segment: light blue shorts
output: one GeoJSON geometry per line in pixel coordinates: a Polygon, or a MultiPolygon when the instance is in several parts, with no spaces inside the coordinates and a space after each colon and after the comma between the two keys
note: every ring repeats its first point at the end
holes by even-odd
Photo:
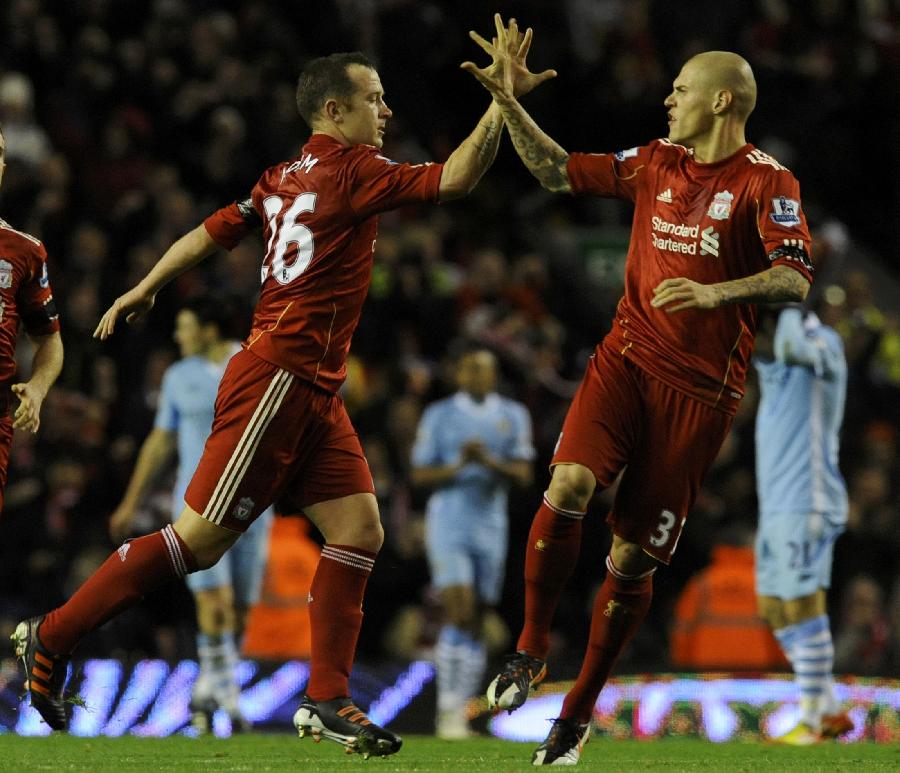
{"type": "Polygon", "coordinates": [[[189,574],[186,578],[187,584],[192,593],[227,586],[232,586],[236,603],[241,606],[248,609],[259,599],[265,567],[268,556],[268,542],[274,511],[270,507],[257,518],[230,549],[211,568],[189,574]]]}
{"type": "Polygon", "coordinates": [[[756,587],[758,595],[775,597],[784,600],[791,600],[811,595],[820,589],[827,589],[830,585],[834,544],[838,536],[845,530],[847,514],[797,513],[761,514],[756,539],[756,587]]]}
{"type": "Polygon", "coordinates": [[[495,530],[489,535],[461,531],[457,523],[450,529],[432,522],[437,519],[426,518],[426,546],[433,587],[439,589],[460,585],[473,587],[481,601],[493,606],[499,602],[502,590],[507,552],[508,534],[506,528],[495,530]]]}

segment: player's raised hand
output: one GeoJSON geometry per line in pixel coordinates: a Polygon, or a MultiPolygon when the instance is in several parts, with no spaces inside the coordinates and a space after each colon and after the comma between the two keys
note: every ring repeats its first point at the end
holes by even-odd
{"type": "Polygon", "coordinates": [[[114,331],[117,320],[124,315],[126,323],[131,323],[147,314],[152,308],[155,302],[155,295],[149,295],[140,290],[140,284],[116,299],[109,309],[105,312],[92,336],[104,340],[111,335],[114,331]]]}
{"type": "Polygon", "coordinates": [[[683,277],[665,279],[654,288],[654,296],[650,304],[656,308],[666,307],[667,314],[693,308],[700,309],[711,309],[720,306],[720,298],[713,286],[698,283],[683,277]]]}
{"type": "Polygon", "coordinates": [[[494,95],[518,97],[528,93],[541,83],[557,75],[556,70],[546,70],[541,73],[532,73],[527,66],[527,57],[533,37],[533,31],[530,27],[522,34],[514,18],[510,19],[508,28],[504,26],[500,14],[495,14],[494,18],[497,35],[490,43],[473,30],[468,34],[492,59],[491,65],[481,69],[471,61],[464,62],[460,67],[471,73],[494,95]]]}
{"type": "Polygon", "coordinates": [[[30,382],[12,384],[11,391],[19,398],[20,403],[14,414],[13,429],[22,429],[36,433],[40,425],[40,411],[42,403],[46,395],[41,389],[30,382]]]}

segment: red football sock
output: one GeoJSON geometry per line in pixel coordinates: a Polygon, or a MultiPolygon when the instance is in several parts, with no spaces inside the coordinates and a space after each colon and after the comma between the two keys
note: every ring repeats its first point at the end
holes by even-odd
{"type": "Polygon", "coordinates": [[[652,597],[652,576],[656,569],[636,576],[627,576],[619,572],[612,563],[611,559],[607,558],[608,573],[595,598],[588,647],[580,673],[575,684],[565,698],[560,716],[583,724],[590,721],[596,701],[619,655],[631,639],[648,611],[652,597]]]}
{"type": "Polygon", "coordinates": [[[525,602],[524,625],[517,644],[517,649],[537,658],[546,659],[549,650],[551,624],[563,587],[570,576],[578,560],[580,549],[583,512],[565,510],[552,504],[545,493],[542,504],[537,511],[531,526],[527,544],[525,566],[525,602]]]}
{"type": "Polygon", "coordinates": [[[167,581],[182,577],[198,569],[193,554],[170,524],[160,531],[123,543],[101,566],[62,606],[48,613],[40,627],[40,640],[45,647],[56,654],[69,654],[84,636],[122,611],[138,602],[146,593],[167,581]]]}
{"type": "Polygon", "coordinates": [[[327,700],[349,696],[349,678],[363,617],[362,604],[366,584],[372,569],[376,554],[353,546],[325,544],[311,585],[309,605],[311,634],[311,668],[306,693],[313,700],[327,700]]]}

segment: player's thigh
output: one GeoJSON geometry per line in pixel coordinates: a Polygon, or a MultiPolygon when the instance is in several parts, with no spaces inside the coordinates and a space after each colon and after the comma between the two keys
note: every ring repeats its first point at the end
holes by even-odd
{"type": "Polygon", "coordinates": [[[458,520],[454,521],[429,512],[426,516],[425,531],[425,545],[432,585],[439,591],[449,587],[458,586],[474,587],[475,579],[475,565],[471,546],[468,539],[468,530],[458,520]]]}
{"type": "Polygon", "coordinates": [[[285,489],[286,496],[303,510],[322,532],[328,542],[350,544],[363,548],[378,551],[383,540],[383,535],[372,476],[358,437],[340,398],[334,397],[325,416],[321,419],[322,432],[313,450],[304,462],[295,469],[293,477],[285,489]]]}
{"type": "Polygon", "coordinates": [[[269,540],[274,513],[271,508],[262,513],[253,523],[230,551],[230,583],[233,589],[236,604],[243,609],[248,609],[259,600],[269,549],[269,540]]]}
{"type": "MultiPolygon", "coordinates": [[[[634,444],[639,436],[642,422],[640,393],[633,366],[620,355],[601,345],[597,347],[588,364],[578,389],[569,407],[550,466],[576,463],[590,470],[601,488],[609,486],[628,462],[634,444]]],[[[566,507],[561,502],[556,505],[566,507]]]]}
{"type": "Polygon", "coordinates": [[[732,417],[670,388],[647,375],[642,389],[645,405],[642,429],[619,485],[608,520],[616,535],[627,542],[641,546],[646,553],[664,563],[669,563],[676,548],[687,515],[695,500],[705,474],[715,458],[730,428],[732,417]]]}
{"type": "Polygon", "coordinates": [[[787,601],[810,597],[820,589],[827,589],[830,585],[834,543],[844,528],[844,519],[816,513],[761,513],[756,537],[755,556],[756,589],[758,595],[775,597],[787,601]]]}
{"type": "Polygon", "coordinates": [[[242,533],[274,500],[294,474],[314,452],[323,429],[321,419],[330,409],[331,396],[298,379],[288,372],[260,359],[243,350],[231,358],[219,387],[212,430],[185,496],[187,504],[211,523],[242,533]]]}

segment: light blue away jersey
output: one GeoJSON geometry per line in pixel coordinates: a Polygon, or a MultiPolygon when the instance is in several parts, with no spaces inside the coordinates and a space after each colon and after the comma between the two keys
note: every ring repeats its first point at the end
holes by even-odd
{"type": "Polygon", "coordinates": [[[767,362],[755,357],[754,362],[759,374],[760,401],[756,422],[756,468],[760,513],[790,512],[795,513],[813,512],[846,515],[848,503],[845,483],[838,467],[839,433],[843,417],[847,383],[847,368],[842,342],[835,330],[821,323],[814,314],[803,315],[800,309],[788,308],[780,313],[774,340],[775,361],[767,362]]]}
{"type": "MultiPolygon", "coordinates": [[[[174,494],[175,512],[180,512],[185,492],[202,454],[207,439],[211,432],[214,413],[214,405],[219,385],[229,358],[218,364],[202,356],[192,356],[183,359],[170,366],[163,377],[160,399],[154,426],[159,429],[177,433],[178,465],[174,494]]],[[[239,350],[239,344],[235,343],[234,352],[239,350]]]]}
{"type": "MultiPolygon", "coordinates": [[[[482,402],[476,402],[467,393],[460,392],[429,405],[422,416],[412,452],[412,466],[428,467],[452,464],[459,461],[462,447],[469,441],[480,440],[492,456],[503,461],[532,460],[535,454],[532,438],[531,419],[524,405],[494,393],[487,395],[482,402]]],[[[434,491],[428,502],[428,516],[448,522],[467,523],[506,520],[508,481],[481,464],[471,463],[462,468],[453,481],[434,491]]]]}

